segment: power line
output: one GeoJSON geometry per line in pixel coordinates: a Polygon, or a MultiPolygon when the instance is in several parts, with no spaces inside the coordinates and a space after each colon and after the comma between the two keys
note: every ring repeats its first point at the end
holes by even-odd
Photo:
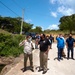
{"type": "MultiPolygon", "coordinates": [[[[29,13],[41,16],[48,16],[50,15],[45,15],[41,13],[37,13],[30,11],[32,12],[28,11],[28,13],[29,13]]],[[[21,9],[23,9],[15,0],[11,0],[21,9]]],[[[26,14],[26,16],[27,16],[27,15],[26,14]]]]}
{"type": "Polygon", "coordinates": [[[1,5],[2,4],[11,11],[12,11],[15,15],[20,16],[12,10],[2,2],[0,0],[1,5]]]}
{"type": "Polygon", "coordinates": [[[12,0],[21,10],[22,8],[22,17],[21,28],[20,34],[22,35],[23,24],[24,18],[24,12],[25,8],[24,10],[17,2],[14,1],[16,0],[12,0]]]}
{"type": "Polygon", "coordinates": [[[21,10],[22,8],[15,0],[12,0],[21,10]]]}
{"type": "MultiPolygon", "coordinates": [[[[49,17],[49,15],[40,13],[36,13],[32,11],[31,12],[29,11],[27,12],[35,15],[44,16],[48,17],[47,16],[49,17]]],[[[23,9],[15,0],[11,0],[21,9],[23,9]]],[[[26,14],[26,16],[27,16],[27,15],[26,14]]]]}
{"type": "MultiPolygon", "coordinates": [[[[49,15],[40,13],[36,13],[32,11],[30,12],[29,10],[28,13],[29,13],[41,16],[46,16],[47,17],[48,16],[49,18],[49,15]]],[[[18,16],[20,16],[12,10],[10,8],[0,1],[1,5],[2,4],[11,11],[18,16]]],[[[15,0],[11,0],[21,9],[23,9],[15,0]]],[[[27,15],[26,14],[26,16],[27,16],[27,15]]]]}

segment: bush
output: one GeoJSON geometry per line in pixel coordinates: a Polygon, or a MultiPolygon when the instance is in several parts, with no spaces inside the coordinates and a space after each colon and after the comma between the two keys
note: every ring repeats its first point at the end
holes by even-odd
{"type": "Polygon", "coordinates": [[[23,40],[25,36],[24,35],[20,35],[6,34],[0,33],[0,56],[15,56],[13,57],[19,56],[22,52],[23,54],[23,47],[19,47],[19,43],[23,40]]]}

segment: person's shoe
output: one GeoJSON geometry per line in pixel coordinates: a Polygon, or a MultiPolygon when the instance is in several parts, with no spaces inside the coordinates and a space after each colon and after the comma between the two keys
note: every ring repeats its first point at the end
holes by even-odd
{"type": "Polygon", "coordinates": [[[23,72],[27,71],[25,70],[27,69],[23,69],[23,72]]]}
{"type": "Polygon", "coordinates": [[[33,71],[35,70],[31,69],[32,72],[35,72],[33,71]]]}
{"type": "Polygon", "coordinates": [[[66,59],[69,60],[69,58],[66,59]]]}
{"type": "Polygon", "coordinates": [[[74,58],[71,59],[75,60],[74,58]]]}
{"type": "Polygon", "coordinates": [[[42,75],[43,74],[44,74],[48,71],[43,71],[42,75]]]}
{"type": "Polygon", "coordinates": [[[46,60],[51,60],[49,58],[46,60]]]}
{"type": "Polygon", "coordinates": [[[63,58],[66,58],[66,55],[63,55],[63,58]]]}
{"type": "Polygon", "coordinates": [[[63,58],[60,59],[63,60],[63,58]]]}
{"type": "Polygon", "coordinates": [[[39,69],[38,72],[43,71],[43,69],[39,69]]]}
{"type": "Polygon", "coordinates": [[[49,68],[46,69],[49,70],[49,68]]]}
{"type": "Polygon", "coordinates": [[[60,59],[56,59],[59,61],[60,61],[60,59]]]}

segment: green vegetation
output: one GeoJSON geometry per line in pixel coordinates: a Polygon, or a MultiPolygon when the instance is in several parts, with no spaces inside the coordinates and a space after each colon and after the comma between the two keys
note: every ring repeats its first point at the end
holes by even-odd
{"type": "Polygon", "coordinates": [[[41,27],[37,26],[35,28],[30,30],[29,32],[41,33],[43,32],[41,27]]]}
{"type": "Polygon", "coordinates": [[[65,16],[61,17],[59,21],[61,23],[57,26],[59,26],[59,29],[57,30],[49,30],[51,29],[44,30],[44,33],[49,34],[56,34],[63,33],[61,34],[65,33],[63,34],[69,34],[70,33],[75,34],[75,14],[73,14],[69,16],[65,16]]]}
{"type": "MultiPolygon", "coordinates": [[[[7,17],[1,17],[0,15],[0,29],[2,29],[12,33],[18,33],[19,34],[20,33],[21,25],[21,20],[23,20],[19,17],[15,18],[7,17]]],[[[28,23],[24,22],[23,23],[23,31],[24,33],[27,32],[32,28],[33,24],[28,23]]]]}
{"type": "Polygon", "coordinates": [[[0,34],[0,56],[12,56],[16,57],[20,55],[23,51],[23,47],[19,47],[19,43],[26,37],[21,35],[5,34],[1,33],[0,34]]]}
{"type": "MultiPolygon", "coordinates": [[[[18,35],[20,34],[21,26],[21,22],[22,18],[18,17],[16,18],[6,17],[1,17],[0,15],[0,56],[14,56],[15,57],[19,55],[23,52],[23,47],[19,47],[19,43],[26,37],[23,35],[18,35]],[[17,34],[12,34],[12,33],[16,33],[17,34]]],[[[56,34],[56,35],[60,33],[65,34],[71,33],[75,33],[75,14],[74,14],[70,16],[64,16],[60,18],[59,22],[60,22],[59,26],[59,30],[51,30],[49,29],[42,31],[42,28],[39,26],[37,26],[33,29],[32,30],[33,24],[28,23],[24,22],[23,23],[23,33],[25,34],[27,32],[34,32],[39,33],[52,34],[56,34]]]]}
{"type": "Polygon", "coordinates": [[[65,31],[63,30],[68,31],[70,32],[68,33],[73,33],[71,32],[75,31],[75,14],[70,15],[72,16],[64,16],[60,18],[59,23],[60,21],[59,28],[61,31],[65,31]]]}
{"type": "MultiPolygon", "coordinates": [[[[59,26],[59,30],[51,30],[49,29],[42,31],[42,28],[40,26],[36,26],[33,30],[33,24],[28,23],[24,22],[23,23],[23,30],[22,30],[24,34],[27,32],[33,32],[40,33],[47,32],[45,33],[49,32],[47,33],[53,32],[64,31],[66,33],[67,32],[71,33],[75,32],[75,14],[73,14],[69,16],[65,16],[61,17],[59,21],[61,23],[57,26],[59,26]]],[[[1,17],[0,15],[0,29],[2,29],[12,33],[20,34],[21,26],[21,22],[22,18],[20,17],[15,18],[7,17],[1,17]]]]}
{"type": "MultiPolygon", "coordinates": [[[[5,17],[1,17],[0,15],[0,56],[15,56],[13,57],[19,56],[22,52],[23,54],[23,46],[21,47],[19,47],[19,43],[25,38],[25,35],[18,35],[20,34],[21,26],[21,22],[22,18],[18,17],[17,18],[5,17]],[[14,33],[16,34],[13,34],[14,33]]],[[[24,22],[23,23],[23,30],[22,30],[24,34],[27,32],[40,32],[38,33],[42,32],[42,28],[41,27],[37,27],[34,29],[32,29],[33,24],[28,23],[24,22]]]]}
{"type": "Polygon", "coordinates": [[[12,34],[7,31],[0,29],[0,33],[7,34],[12,34]]]}
{"type": "MultiPolygon", "coordinates": [[[[0,29],[2,29],[12,33],[20,34],[21,28],[21,24],[22,18],[20,17],[14,18],[8,17],[4,17],[0,16],[0,29]]],[[[35,26],[37,27],[33,29],[32,26],[33,28],[33,24],[28,23],[24,22],[23,23],[23,29],[22,30],[24,35],[26,32],[34,32],[41,33],[42,32],[42,28],[39,26],[35,26]]]]}

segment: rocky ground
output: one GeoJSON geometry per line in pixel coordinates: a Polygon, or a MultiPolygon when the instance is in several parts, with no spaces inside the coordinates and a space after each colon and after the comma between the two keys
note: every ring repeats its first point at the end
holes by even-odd
{"type": "Polygon", "coordinates": [[[12,63],[14,59],[14,57],[0,57],[0,64],[2,64],[6,65],[12,63]]]}
{"type": "MultiPolygon", "coordinates": [[[[66,58],[62,58],[64,59],[59,62],[56,58],[57,58],[57,50],[56,43],[53,43],[52,48],[53,49],[50,49],[48,56],[48,58],[51,60],[48,60],[48,67],[49,69],[45,75],[75,75],[75,60],[69,59],[68,61],[66,58]]],[[[23,54],[20,59],[20,60],[16,65],[11,67],[11,69],[7,72],[2,75],[42,75],[42,72],[38,72],[39,67],[38,69],[39,65],[39,50],[34,50],[33,52],[33,56],[34,60],[33,58],[34,68],[34,72],[32,72],[29,68],[29,62],[28,60],[27,69],[29,69],[25,72],[23,72],[23,61],[24,63],[23,58],[23,54]]],[[[67,50],[65,46],[64,52],[65,50],[66,55],[67,54],[67,50]]],[[[75,54],[74,56],[75,59],[75,54]]],[[[75,53],[75,51],[73,52],[75,53]]]]}

